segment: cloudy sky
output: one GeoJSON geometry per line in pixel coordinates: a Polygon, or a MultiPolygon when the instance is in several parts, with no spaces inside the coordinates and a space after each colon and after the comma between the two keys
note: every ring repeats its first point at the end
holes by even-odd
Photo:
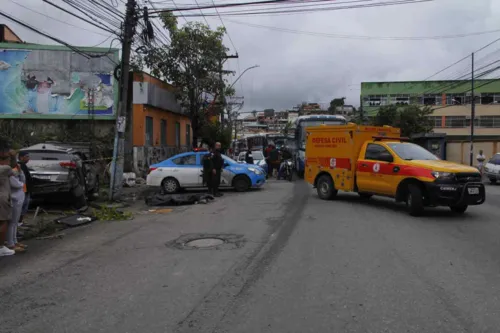
{"type": "MultiPolygon", "coordinates": [[[[250,16],[222,16],[234,46],[227,37],[225,42],[232,52],[237,52],[240,58],[227,60],[227,69],[239,71],[254,65],[261,66],[246,72],[235,86],[238,96],[244,96],[245,104],[244,111],[268,108],[283,109],[290,108],[302,101],[328,103],[332,98],[346,96],[348,104],[359,105],[360,82],[375,81],[422,80],[473,51],[500,37],[500,0],[435,0],[430,2],[393,6],[280,15],[250,16]],[[496,33],[478,34],[462,38],[417,40],[381,40],[380,37],[415,37],[446,36],[489,31],[499,29],[496,33]],[[373,38],[361,39],[354,36],[368,36],[373,38]],[[343,34],[344,38],[332,37],[343,34]]],[[[86,46],[109,46],[109,34],[58,10],[40,0],[3,0],[2,11],[34,26],[73,45],[86,46]]],[[[24,41],[45,44],[54,44],[50,40],[26,29],[0,16],[0,23],[7,23],[24,41]]],[[[436,79],[456,78],[461,71],[465,71],[470,64],[463,62],[440,74],[436,79]]],[[[486,49],[476,57],[479,63],[500,55],[500,42],[486,49]]],[[[151,0],[157,8],[173,7],[172,0],[151,0]]],[[[206,17],[207,21],[212,28],[222,23],[218,17],[206,17]]],[[[176,0],[175,4],[180,7],[195,4],[195,0],[176,0]]],[[[123,11],[123,0],[99,0],[115,4],[123,11]]],[[[238,2],[242,0],[215,0],[216,3],[238,2]]],[[[52,0],[57,4],[65,6],[61,0],[52,0]]],[[[186,18],[190,20],[200,20],[205,22],[203,18],[186,18]]],[[[239,7],[226,10],[243,10],[239,7]]],[[[197,0],[201,4],[209,0],[197,0]]],[[[203,10],[208,14],[213,10],[203,10]]],[[[234,80],[237,75],[228,79],[234,80]]]]}

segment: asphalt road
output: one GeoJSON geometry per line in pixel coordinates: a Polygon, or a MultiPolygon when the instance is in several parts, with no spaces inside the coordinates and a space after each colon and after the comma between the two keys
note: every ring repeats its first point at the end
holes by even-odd
{"type": "Polygon", "coordinates": [[[342,194],[337,201],[321,201],[306,183],[273,181],[262,190],[244,194],[228,193],[214,204],[185,207],[164,215],[142,215],[132,221],[94,224],[73,230],[60,240],[32,242],[29,254],[0,259],[0,332],[285,332],[440,332],[499,332],[500,321],[500,186],[488,186],[486,204],[472,208],[464,216],[457,216],[442,208],[429,210],[425,217],[409,217],[402,206],[388,200],[375,198],[363,203],[356,195],[342,194]],[[170,242],[182,235],[217,236],[239,241],[218,249],[192,250],[174,248],[170,242]]]}

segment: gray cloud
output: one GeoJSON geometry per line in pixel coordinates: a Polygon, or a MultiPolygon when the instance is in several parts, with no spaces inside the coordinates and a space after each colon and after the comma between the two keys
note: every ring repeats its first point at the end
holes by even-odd
{"type": "MultiPolygon", "coordinates": [[[[334,97],[347,96],[347,103],[359,104],[359,82],[367,81],[421,80],[493,40],[497,35],[493,34],[454,39],[418,41],[392,41],[337,39],[280,32],[232,23],[227,20],[226,26],[240,56],[240,60],[228,60],[227,67],[232,70],[244,69],[257,63],[260,67],[247,72],[235,86],[238,95],[245,97],[245,110],[271,108],[282,109],[291,107],[303,101],[326,103],[334,97]]],[[[382,36],[425,36],[446,35],[498,29],[498,17],[500,13],[500,1],[490,0],[437,0],[433,2],[389,7],[322,12],[295,15],[248,17],[231,17],[230,20],[297,30],[353,35],[382,36]]],[[[94,45],[104,40],[108,34],[77,20],[37,0],[14,0],[35,10],[104,35],[83,31],[49,19],[8,2],[5,11],[75,45],[94,45]]],[[[9,24],[24,40],[46,44],[46,39],[4,20],[0,21],[9,24]]],[[[460,70],[466,70],[469,64],[463,63],[442,74],[438,78],[454,78],[460,70]]],[[[478,59],[500,48],[499,43],[478,55],[478,59]]],[[[206,18],[212,27],[220,25],[219,18],[206,18]]],[[[227,38],[226,43],[234,51],[227,38]]],[[[234,80],[238,75],[229,78],[234,80]]]]}

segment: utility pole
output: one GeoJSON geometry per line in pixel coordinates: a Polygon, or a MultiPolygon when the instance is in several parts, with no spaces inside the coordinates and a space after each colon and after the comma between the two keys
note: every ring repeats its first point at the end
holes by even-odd
{"type": "Polygon", "coordinates": [[[126,123],[129,101],[129,80],[131,48],[137,22],[136,13],[136,0],[128,0],[126,6],[126,13],[123,28],[122,60],[121,64],[120,78],[120,100],[118,106],[116,121],[113,157],[111,168],[111,173],[110,192],[109,196],[110,200],[115,200],[120,198],[123,182],[124,160],[124,154],[126,123]]]}
{"type": "Polygon", "coordinates": [[[471,74],[472,72],[471,83],[471,92],[472,96],[471,105],[471,113],[470,144],[470,166],[473,166],[474,157],[473,146],[474,139],[475,107],[475,93],[474,89],[475,85],[474,76],[475,75],[474,71],[474,54],[473,52],[471,56],[472,60],[472,67],[471,74]]]}
{"type": "Polygon", "coordinates": [[[221,58],[219,62],[220,64],[220,69],[219,76],[221,89],[220,93],[221,105],[222,109],[221,116],[221,129],[225,128],[224,127],[224,111],[226,103],[225,100],[225,94],[224,89],[225,89],[223,81],[223,63],[228,59],[235,59],[239,58],[238,54],[234,54],[236,55],[227,55],[221,58]]]}

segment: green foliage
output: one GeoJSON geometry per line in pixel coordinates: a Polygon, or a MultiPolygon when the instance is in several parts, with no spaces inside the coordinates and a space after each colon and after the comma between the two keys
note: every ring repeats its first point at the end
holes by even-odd
{"type": "Polygon", "coordinates": [[[291,121],[288,121],[285,125],[281,132],[282,132],[282,134],[286,136],[286,135],[290,134],[291,129],[293,125],[291,121]]]}
{"type": "Polygon", "coordinates": [[[329,113],[334,114],[337,108],[339,107],[343,107],[345,102],[346,97],[341,97],[343,98],[333,98],[335,99],[331,100],[330,105],[328,109],[329,113]]]}
{"type": "MultiPolygon", "coordinates": [[[[193,136],[193,144],[196,144],[197,139],[201,132],[202,119],[203,115],[199,112],[202,107],[202,94],[207,93],[217,96],[220,91],[225,88],[227,82],[221,82],[219,73],[222,69],[222,61],[225,57],[228,50],[223,43],[223,37],[226,32],[222,26],[212,31],[207,25],[197,22],[189,22],[180,27],[175,16],[169,12],[161,13],[161,19],[170,36],[171,43],[162,47],[148,48],[143,54],[143,63],[151,69],[152,74],[169,82],[178,88],[178,98],[187,110],[192,122],[193,136]]],[[[231,95],[231,89],[226,89],[226,94],[231,95]]],[[[141,63],[139,60],[134,63],[141,63]]]]}
{"type": "Polygon", "coordinates": [[[228,148],[231,143],[231,138],[232,132],[231,128],[225,127],[227,128],[222,129],[219,122],[214,123],[206,122],[201,128],[201,133],[202,142],[207,144],[212,147],[216,142],[220,142],[223,148],[228,148]]]}
{"type": "Polygon", "coordinates": [[[133,217],[132,213],[128,212],[124,212],[112,207],[109,207],[103,206],[99,209],[94,209],[92,212],[93,215],[99,219],[97,220],[104,221],[112,221],[129,220],[133,218],[133,217]]]}
{"type": "Polygon", "coordinates": [[[377,115],[373,120],[373,125],[378,126],[388,125],[400,128],[402,136],[409,137],[416,134],[423,133],[427,133],[431,132],[433,128],[433,124],[429,117],[434,111],[428,106],[422,107],[415,105],[408,105],[402,106],[390,105],[381,107],[377,115]]]}

